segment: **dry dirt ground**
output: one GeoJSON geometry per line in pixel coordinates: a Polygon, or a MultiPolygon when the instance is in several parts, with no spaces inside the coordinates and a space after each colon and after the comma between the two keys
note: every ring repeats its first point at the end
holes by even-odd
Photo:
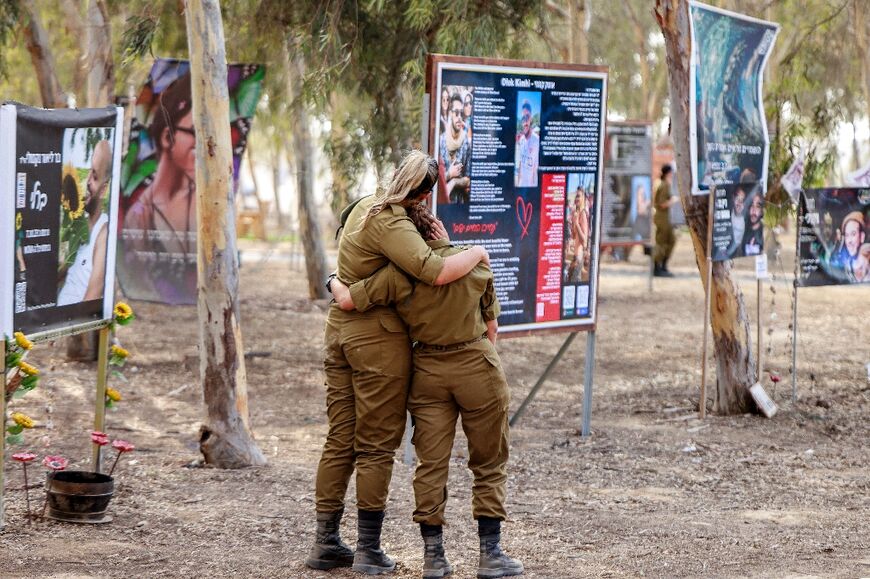
{"type": "MultiPolygon", "coordinates": [[[[603,265],[591,438],[579,437],[584,339],[577,340],[512,433],[508,507],[510,518],[504,526],[504,547],[526,564],[526,577],[870,577],[870,390],[865,365],[870,359],[868,288],[818,288],[800,292],[800,402],[790,404],[789,358],[790,287],[776,264],[777,282],[765,286],[763,321],[771,330],[765,367],[783,372],[784,381],[770,391],[781,410],[772,421],[752,415],[696,419],[703,296],[684,233],[675,259],[676,279],[656,281],[653,294],[647,291],[644,260],[637,249],[629,263],[603,265]]],[[[355,576],[349,571],[313,572],[301,564],[313,537],[313,477],[326,429],[321,351],[325,304],[307,301],[301,270],[278,249],[248,245],[242,274],[241,309],[246,351],[269,354],[247,360],[251,419],[269,467],[236,471],[191,467],[198,457],[197,434],[203,411],[199,388],[195,309],[132,303],[140,319],[118,332],[118,340],[133,353],[124,384],[115,380],[125,399],[108,417],[108,433],[134,441],[138,450],[120,465],[111,525],[81,526],[48,522],[25,526],[21,471],[6,463],[7,526],[0,536],[0,577],[146,577],[157,576],[342,578],[355,576]]],[[[14,404],[41,422],[30,434],[31,448],[69,456],[76,466],[87,468],[95,370],[92,365],[66,362],[59,345],[40,345],[33,358],[45,371],[40,389],[14,404]],[[45,428],[49,403],[53,428],[45,428]]],[[[474,577],[478,544],[469,510],[471,480],[465,465],[465,442],[460,430],[451,466],[446,545],[458,578],[474,577]]],[[[394,577],[419,577],[422,545],[412,521],[411,468],[396,458],[384,538],[385,549],[399,561],[394,577]]],[[[500,341],[499,347],[517,407],[565,336],[553,335],[500,341]]],[[[755,284],[744,261],[739,277],[749,310],[755,314],[755,284]]],[[[352,486],[342,534],[351,542],[356,536],[352,486]]]]}

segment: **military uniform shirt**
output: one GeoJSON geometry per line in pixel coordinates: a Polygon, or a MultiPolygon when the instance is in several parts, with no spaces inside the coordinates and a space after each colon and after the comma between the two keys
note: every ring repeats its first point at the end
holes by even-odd
{"type": "Polygon", "coordinates": [[[368,277],[377,270],[391,262],[411,277],[430,285],[434,283],[444,266],[444,260],[427,245],[408,216],[404,207],[395,204],[386,206],[376,215],[371,218],[364,229],[358,230],[365,215],[376,199],[372,196],[359,202],[348,217],[340,240],[337,266],[338,278],[348,286],[368,277]]]}
{"type": "MultiPolygon", "coordinates": [[[[350,293],[357,311],[365,311],[374,305],[386,305],[394,303],[399,314],[408,326],[411,339],[428,345],[449,345],[470,341],[483,335],[487,331],[486,322],[497,319],[501,311],[494,289],[492,270],[481,262],[467,275],[449,284],[438,286],[414,283],[394,267],[385,267],[363,281],[350,285],[350,293]]],[[[464,251],[443,239],[427,242],[434,252],[443,258],[464,251]]]]}

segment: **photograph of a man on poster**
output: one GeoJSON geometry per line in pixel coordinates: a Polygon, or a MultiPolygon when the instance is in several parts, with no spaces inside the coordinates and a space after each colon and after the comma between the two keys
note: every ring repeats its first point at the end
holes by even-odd
{"type": "Polygon", "coordinates": [[[446,102],[446,117],[443,117],[443,129],[440,134],[438,159],[439,163],[438,203],[467,204],[470,200],[470,167],[472,142],[471,137],[471,126],[473,111],[473,87],[453,86],[445,86],[442,90],[442,106],[446,102]]]}
{"type": "Polygon", "coordinates": [[[764,248],[764,201],[761,185],[753,181],[732,185],[719,186],[716,191],[717,200],[727,200],[727,207],[723,209],[724,217],[716,217],[713,235],[713,261],[721,261],[748,256],[760,255],[764,248]]]}
{"type": "Polygon", "coordinates": [[[763,248],[763,200],[759,190],[755,189],[749,197],[749,205],[747,211],[745,230],[742,241],[743,251],[743,255],[748,256],[759,255],[763,248]]]}
{"type": "Polygon", "coordinates": [[[515,160],[515,187],[538,187],[538,172],[540,145],[540,126],[541,92],[519,91],[517,95],[517,126],[515,160]]]}
{"type": "Polygon", "coordinates": [[[109,223],[108,206],[113,154],[112,141],[114,129],[108,128],[87,128],[83,129],[67,129],[64,134],[63,167],[59,223],[58,295],[57,305],[61,306],[103,298],[105,284],[107,244],[109,223]]]}
{"type": "Polygon", "coordinates": [[[590,173],[568,174],[564,231],[565,235],[563,250],[563,283],[579,283],[588,281],[590,272],[590,243],[591,239],[594,190],[594,174],[590,173]]]}

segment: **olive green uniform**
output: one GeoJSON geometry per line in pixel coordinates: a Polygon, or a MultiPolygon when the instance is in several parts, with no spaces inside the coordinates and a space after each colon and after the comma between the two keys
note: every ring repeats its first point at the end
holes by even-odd
{"type": "MultiPolygon", "coordinates": [[[[509,391],[497,352],[485,335],[487,321],[496,319],[500,312],[490,268],[480,263],[466,276],[448,285],[435,287],[411,282],[392,266],[385,268],[367,280],[349,287],[355,306],[361,311],[378,304],[395,302],[397,311],[408,326],[411,339],[416,342],[414,350],[414,371],[408,405],[415,422],[414,442],[419,460],[414,480],[416,503],[413,521],[430,525],[443,525],[447,494],[448,471],[458,417],[462,416],[462,426],[468,440],[469,452],[468,465],[474,475],[472,509],[474,518],[487,517],[501,520],[505,519],[506,467],[508,456],[508,419],[509,391]]],[[[438,254],[445,257],[462,251],[445,240],[428,242],[438,254]]]]}
{"type": "Polygon", "coordinates": [[[663,179],[655,193],[654,200],[655,211],[654,218],[654,223],[656,228],[655,237],[655,246],[654,261],[659,264],[668,260],[672,254],[675,244],[676,239],[670,219],[670,208],[664,205],[671,199],[671,185],[663,179]]]}
{"type": "MultiPolygon", "coordinates": [[[[316,510],[322,512],[333,512],[343,509],[346,490],[355,466],[357,473],[357,507],[367,511],[384,511],[395,451],[401,441],[405,426],[407,394],[411,372],[411,350],[406,325],[392,307],[376,306],[365,312],[344,312],[333,303],[329,308],[325,332],[325,362],[329,430],[317,472],[315,496],[316,510]]],[[[363,279],[391,262],[412,277],[428,284],[434,283],[445,262],[429,248],[401,205],[389,205],[371,219],[363,230],[357,231],[364,216],[375,200],[372,196],[359,202],[349,216],[339,244],[338,277],[346,286],[363,279]]]]}

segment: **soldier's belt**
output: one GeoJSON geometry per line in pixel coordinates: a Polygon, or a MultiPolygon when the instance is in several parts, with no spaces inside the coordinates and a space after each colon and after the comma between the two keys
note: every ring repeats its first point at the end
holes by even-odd
{"type": "Polygon", "coordinates": [[[414,349],[424,352],[433,351],[453,351],[461,349],[487,338],[486,334],[482,334],[482,335],[471,340],[447,345],[434,345],[417,342],[414,343],[414,349]]]}

